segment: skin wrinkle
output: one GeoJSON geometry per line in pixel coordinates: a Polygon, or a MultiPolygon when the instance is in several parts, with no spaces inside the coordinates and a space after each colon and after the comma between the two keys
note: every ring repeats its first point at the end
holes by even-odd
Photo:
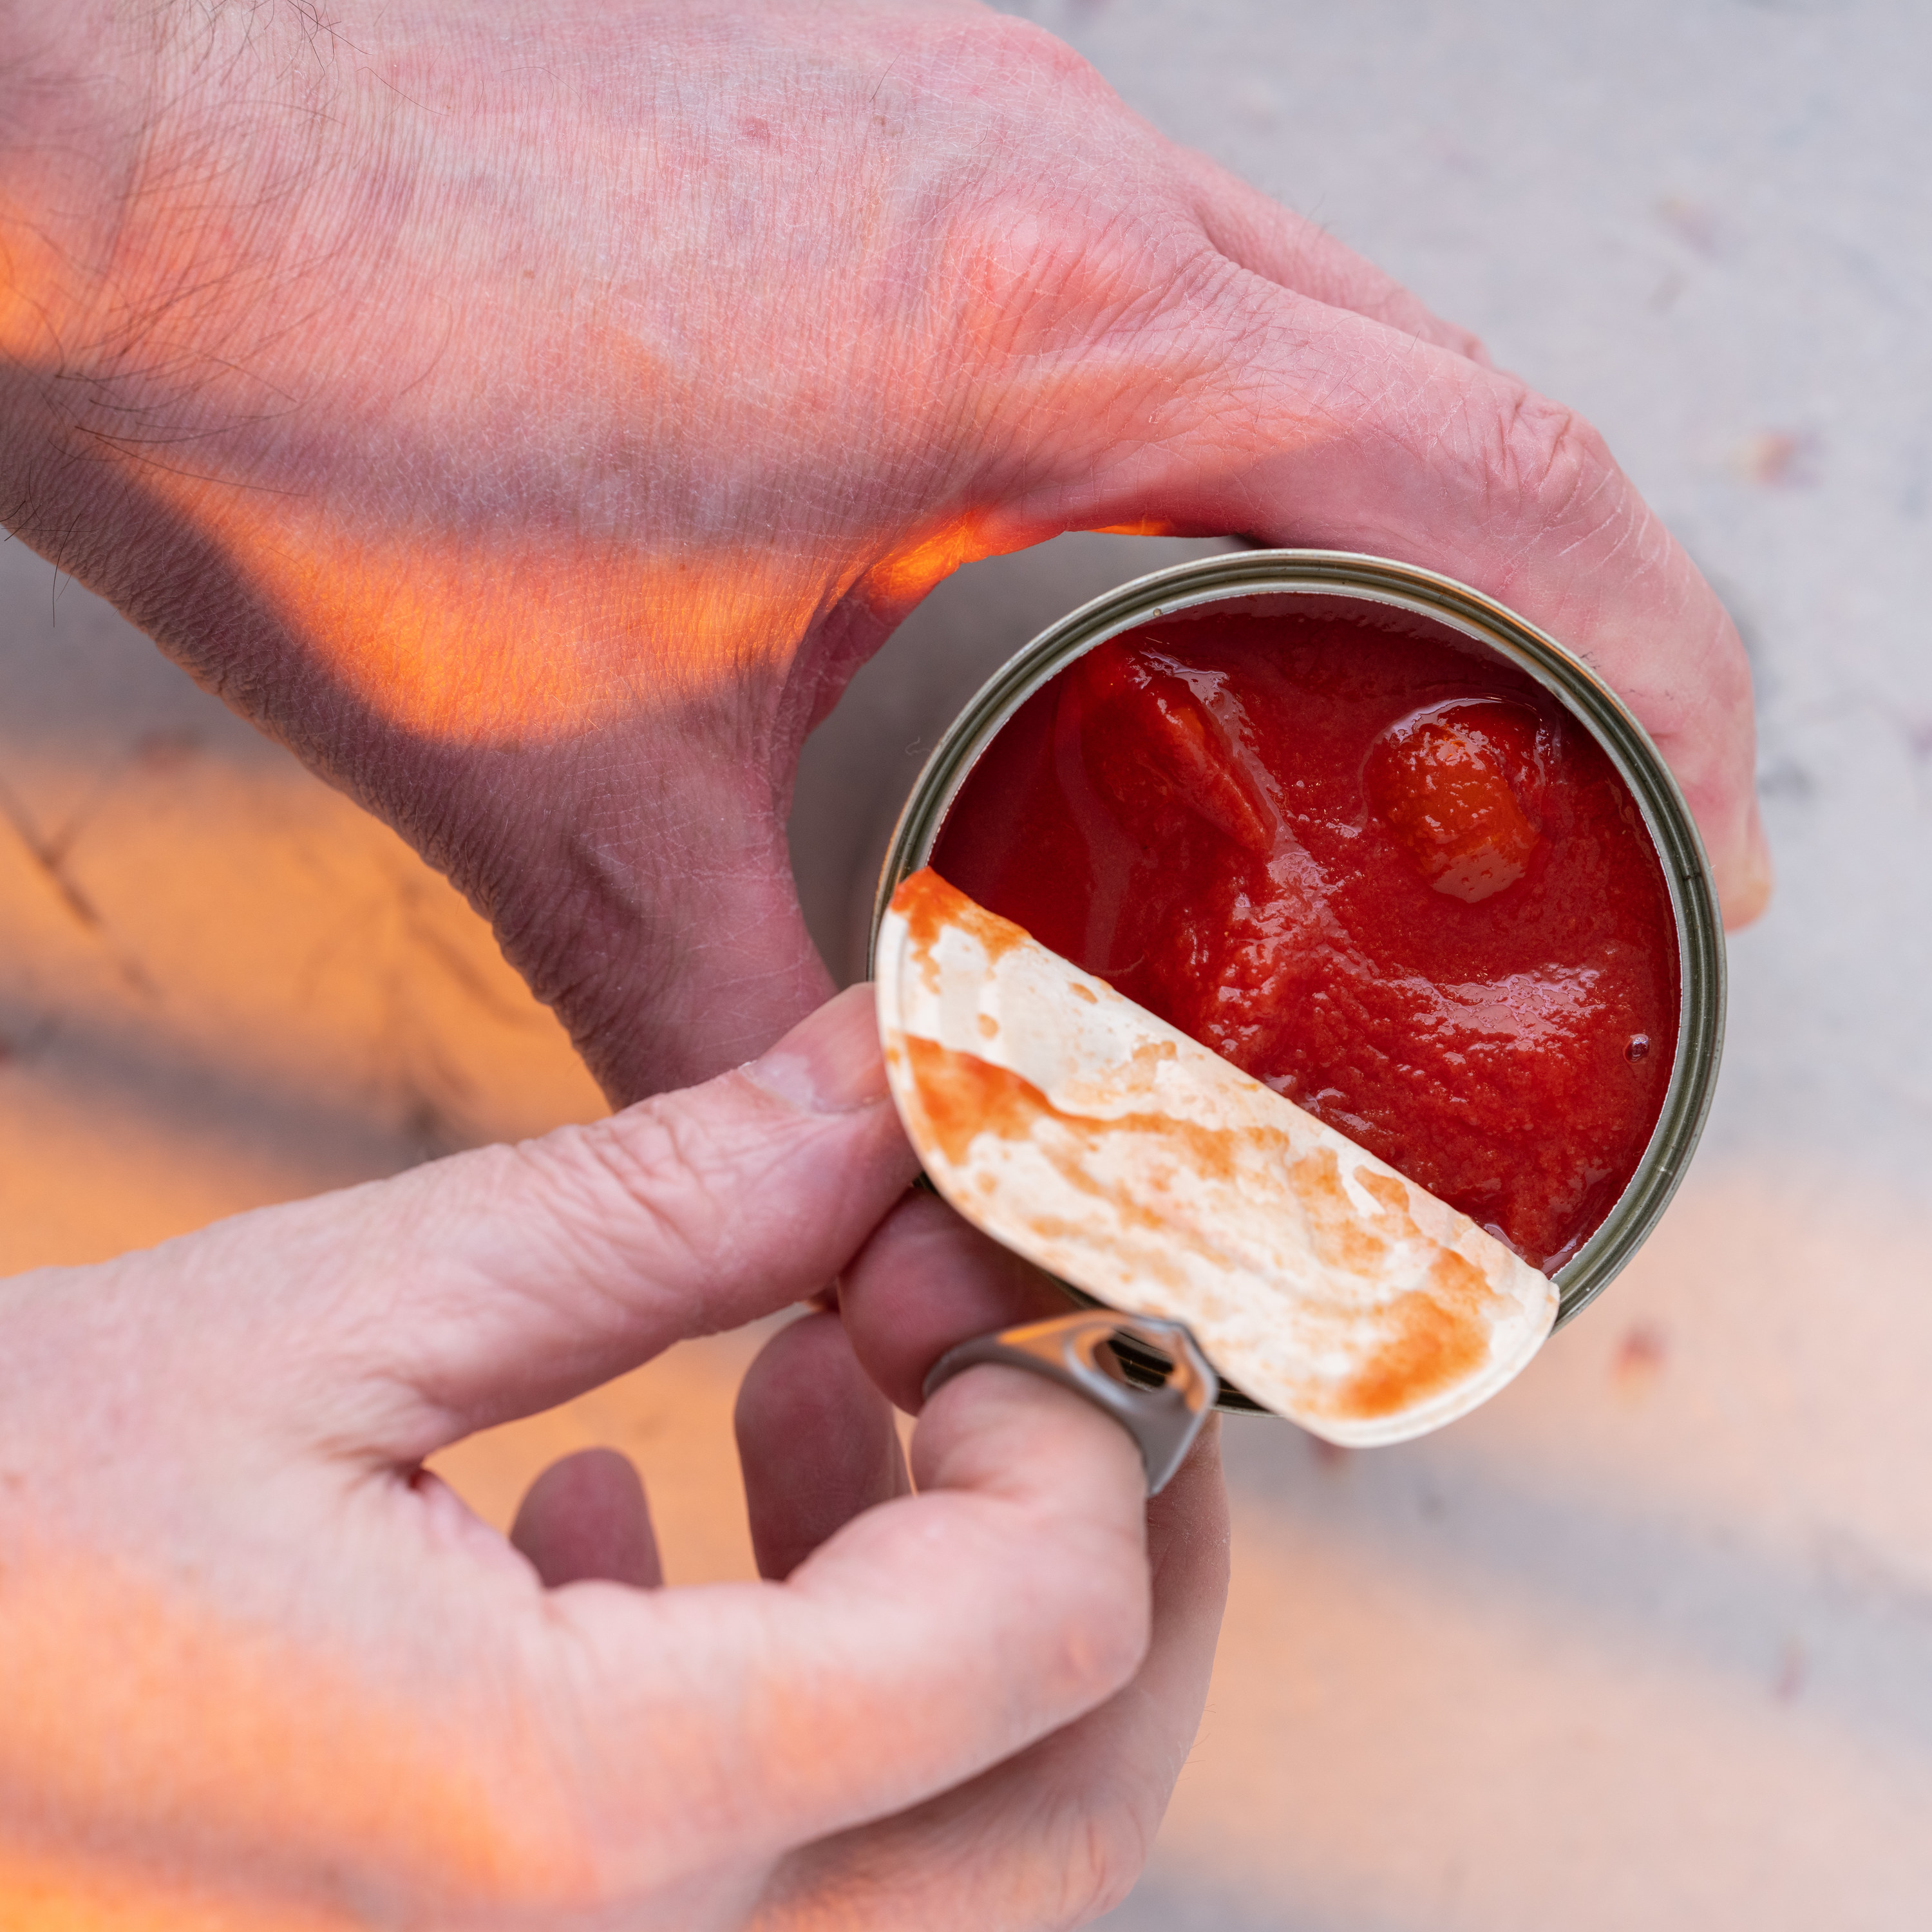
{"type": "MultiPolygon", "coordinates": [[[[650,1155],[623,1150],[616,1134],[587,1130],[556,1148],[528,1147],[515,1149],[530,1196],[570,1204],[557,1228],[556,1251],[548,1265],[550,1279],[538,1287],[534,1305],[563,1312],[590,1337],[662,1325],[670,1318],[673,1300],[659,1276],[691,1276],[709,1262],[724,1258],[692,1237],[691,1223],[703,1220],[709,1205],[700,1167],[678,1148],[674,1136],[659,1135],[650,1155]],[[635,1221],[632,1244],[616,1248],[601,1235],[604,1223],[623,1216],[635,1221]],[[587,1292],[578,1285],[587,1280],[601,1284],[587,1292]]],[[[460,1280],[450,1286],[459,1304],[470,1292],[460,1280]]]]}
{"type": "Polygon", "coordinates": [[[1452,397],[1449,410],[1431,430],[1427,440],[1422,445],[1421,454],[1425,461],[1431,464],[1459,426],[1463,425],[1470,410],[1466,393],[1452,397]]]}
{"type": "MultiPolygon", "coordinates": [[[[602,1126],[557,1136],[556,1147],[542,1143],[500,1150],[514,1179],[504,1186],[487,1184],[481,1167],[473,1186],[479,1202],[517,1198],[517,1191],[568,1208],[556,1225],[565,1240],[530,1290],[518,1289],[494,1265],[481,1271],[492,1293],[554,1317],[560,1330],[575,1325],[586,1352],[602,1349],[604,1336],[636,1335],[635,1360],[652,1352],[652,1335],[674,1324],[674,1306],[657,1277],[668,1269],[690,1277],[729,1263],[729,1245],[711,1252],[689,1238],[689,1223],[703,1213],[692,1208],[688,1189],[706,1187],[698,1166],[673,1156],[653,1163],[620,1162],[610,1156],[615,1136],[602,1126]],[[634,1220],[642,1216],[644,1252],[653,1256],[647,1271],[602,1243],[598,1232],[614,1218],[610,1190],[614,1189],[634,1220]],[[677,1198],[654,1208],[647,1190],[653,1183],[674,1190],[677,1198]],[[588,1291],[584,1282],[600,1279],[608,1286],[588,1291]],[[596,1309],[596,1322],[584,1319],[586,1306],[596,1309]]],[[[435,1413],[417,1419],[400,1415],[385,1430],[394,1453],[405,1460],[418,1459],[447,1439],[446,1424],[460,1433],[482,1424],[473,1411],[454,1406],[437,1385],[466,1376],[463,1364],[475,1349],[463,1342],[460,1320],[450,1326],[452,1354],[440,1349],[424,1370],[398,1383],[412,1406],[430,1403],[435,1413]]],[[[454,1311],[473,1299],[477,1282],[455,1276],[440,1292],[454,1311]]],[[[354,1359],[379,1375],[392,1352],[380,1338],[374,1348],[358,1350],[354,1359]]],[[[356,1298],[375,1290],[371,1318],[383,1298],[380,1282],[371,1282],[356,1298]]]]}
{"type": "Polygon", "coordinates": [[[1555,521],[1571,519],[1588,477],[1601,476],[1610,459],[1600,438],[1569,410],[1545,403],[1526,388],[1520,388],[1512,398],[1504,420],[1503,440],[1487,471],[1492,490],[1550,505],[1555,521]]]}
{"type": "MultiPolygon", "coordinates": [[[[674,1189],[674,1212],[678,1224],[695,1219],[709,1232],[706,1239],[696,1238],[683,1225],[656,1224],[656,1237],[682,1258],[682,1270],[704,1294],[706,1282],[734,1275],[745,1251],[741,1205],[724,1198],[721,1214],[706,1175],[707,1168],[727,1173],[744,1158],[742,1146],[705,1154],[686,1150],[674,1117],[670,1124],[653,1121],[653,1127],[664,1132],[664,1154],[656,1159],[630,1156],[613,1176],[627,1196],[641,1199],[664,1190],[666,1169],[690,1184],[674,1189]]],[[[729,1081],[760,1094],[767,1106],[795,1112],[742,1071],[724,1077],[729,1081]]],[[[812,1124],[815,1138],[850,1131],[854,1115],[829,1116],[812,1124]]],[[[883,1094],[854,1112],[874,1113],[880,1128],[890,1131],[883,1094]]],[[[729,1325],[734,1316],[704,1305],[702,1318],[706,1327],[729,1325]]],[[[603,1142],[616,1136],[598,1136],[594,1150],[602,1155],[603,1142]]]]}
{"type": "Polygon", "coordinates": [[[1640,534],[1630,528],[1628,518],[1606,518],[1604,528],[1609,529],[1613,523],[1622,525],[1622,533],[1617,536],[1609,548],[1599,554],[1599,567],[1606,566],[1615,560],[1626,548],[1640,543],[1640,534]]]}
{"type": "MultiPolygon", "coordinates": [[[[644,1117],[631,1116],[621,1132],[583,1130],[568,1143],[575,1166],[587,1158],[595,1177],[608,1183],[630,1209],[645,1217],[647,1252],[670,1254],[676,1271],[688,1279],[701,1280],[730,1256],[729,1213],[721,1216],[705,1177],[705,1160],[684,1142],[675,1121],[653,1114],[647,1102],[644,1117]]],[[[594,1210],[584,1216],[582,1233],[590,1234],[600,1216],[594,1210]]],[[[546,1192],[554,1185],[554,1174],[539,1174],[538,1187],[546,1192]]],[[[610,1305],[622,1314],[632,1313],[631,1303],[614,1299],[610,1305]]],[[[529,1156],[536,1165],[537,1150],[529,1156]]]]}
{"type": "MultiPolygon", "coordinates": [[[[1634,541],[1642,546],[1644,534],[1641,526],[1634,528],[1628,505],[1622,501],[1613,501],[1607,508],[1600,524],[1582,530],[1570,542],[1558,548],[1555,554],[1559,558],[1567,558],[1574,551],[1593,542],[1602,531],[1619,521],[1624,526],[1624,533],[1606,555],[1606,560],[1620,554],[1624,545],[1634,541]]],[[[1584,500],[1587,503],[1613,489],[1612,479],[1607,476],[1599,478],[1584,500]]]]}

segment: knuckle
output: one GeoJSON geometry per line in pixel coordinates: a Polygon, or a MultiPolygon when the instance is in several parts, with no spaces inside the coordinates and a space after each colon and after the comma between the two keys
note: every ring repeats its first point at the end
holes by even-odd
{"type": "Polygon", "coordinates": [[[715,1262],[728,1220],[722,1152],[711,1135],[675,1102],[653,1100],[592,1124],[563,1129],[518,1151],[538,1167],[538,1184],[576,1238],[648,1258],[652,1272],[699,1276],[715,1262]]]}
{"type": "Polygon", "coordinates": [[[1525,388],[1518,388],[1498,419],[1488,466],[1496,490],[1511,501],[1532,500],[1543,506],[1547,514],[1567,516],[1592,497],[1616,470],[1606,446],[1595,429],[1574,411],[1525,388]]]}
{"type": "Polygon", "coordinates": [[[978,363],[1018,376],[1029,396],[1046,376],[1077,380],[1098,356],[1116,388],[1120,380],[1114,352],[1127,345],[1145,350],[1175,315],[1206,304],[1215,276],[1232,278],[1235,272],[1204,242],[1191,247],[1154,208],[1125,206],[1102,183],[1081,184],[1066,177],[1052,195],[1009,182],[976,202],[959,223],[951,251],[950,298],[958,341],[978,363]]]}
{"type": "Polygon", "coordinates": [[[1043,80],[1058,86],[1075,86],[1111,96],[1112,92],[1090,63],[1066,43],[1038,25],[1010,14],[988,14],[976,20],[970,29],[975,51],[981,62],[1005,78],[1026,82],[1043,80]]]}
{"type": "Polygon", "coordinates": [[[1086,1574],[1091,1581],[1081,1601],[1070,1607],[1062,1643],[1063,1667],[1075,1694],[1090,1706],[1116,1693],[1131,1680],[1144,1659],[1150,1638],[1150,1616],[1145,1561],[1124,1549],[1116,1562],[1102,1558],[1088,1566],[1086,1574]]]}

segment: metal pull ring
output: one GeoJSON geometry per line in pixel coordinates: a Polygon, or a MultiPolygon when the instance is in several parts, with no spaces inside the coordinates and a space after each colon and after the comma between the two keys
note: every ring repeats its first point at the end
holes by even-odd
{"type": "Polygon", "coordinates": [[[1219,1394],[1219,1379],[1185,1325],[1176,1321],[1102,1311],[1081,1312],[1012,1328],[964,1342],[943,1354],[926,1378],[922,1394],[929,1399],[944,1384],[969,1366],[991,1363],[1025,1370],[1059,1383],[1099,1407],[1126,1430],[1141,1450],[1149,1496],[1159,1493],[1183,1461],[1219,1394]],[[1125,1333],[1168,1359],[1172,1366],[1166,1382],[1158,1387],[1140,1387],[1102,1366],[1098,1353],[1116,1334],[1125,1333]]]}

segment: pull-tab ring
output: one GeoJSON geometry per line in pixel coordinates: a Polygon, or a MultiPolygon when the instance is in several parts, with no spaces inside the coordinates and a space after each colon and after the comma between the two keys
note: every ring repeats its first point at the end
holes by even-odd
{"type": "Polygon", "coordinates": [[[922,1393],[927,1397],[964,1369],[985,1363],[1006,1365],[1043,1376],[1088,1400],[1126,1429],[1141,1451],[1150,1496],[1160,1492],[1184,1460],[1219,1394],[1219,1379],[1185,1325],[1173,1320],[1100,1311],[1079,1312],[1010,1328],[964,1342],[942,1356],[927,1377],[922,1393]],[[1150,1388],[1132,1384],[1102,1365],[1098,1352],[1119,1333],[1134,1337],[1169,1360],[1172,1367],[1164,1384],[1150,1388]]]}

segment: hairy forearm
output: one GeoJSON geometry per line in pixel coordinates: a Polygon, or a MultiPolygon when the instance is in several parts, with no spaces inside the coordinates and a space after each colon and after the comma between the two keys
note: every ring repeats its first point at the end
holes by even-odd
{"type": "Polygon", "coordinates": [[[202,523],[196,500],[208,484],[246,488],[290,398],[271,351],[297,310],[319,305],[290,261],[328,252],[308,229],[341,93],[335,47],[316,45],[307,16],[279,5],[65,6],[34,0],[13,8],[0,28],[0,522],[84,579],[124,602],[157,566],[143,538],[159,507],[168,526],[202,523]],[[254,430],[240,450],[235,431],[254,430]]]}
{"type": "MultiPolygon", "coordinates": [[[[70,572],[113,596],[128,591],[130,564],[151,575],[156,562],[142,539],[152,508],[139,486],[142,472],[208,428],[194,409],[220,353],[200,332],[222,278],[233,276],[242,244],[231,212],[238,182],[214,157],[219,85],[182,53],[183,8],[32,0],[7,15],[0,155],[0,522],[70,572]]],[[[207,32],[217,32],[219,10],[200,12],[207,32]]]]}
{"type": "MultiPolygon", "coordinates": [[[[797,70],[782,46],[752,80],[715,54],[740,23],[651,8],[556,20],[530,4],[360,7],[322,28],[292,5],[195,3],[130,24],[102,15],[27,59],[26,26],[12,29],[8,88],[40,104],[0,133],[8,328],[0,340],[0,522],[122,609],[201,680],[391,821],[491,912],[519,966],[560,1006],[586,976],[580,955],[622,955],[623,977],[672,987],[686,921],[649,919],[632,848],[706,879],[753,880],[754,904],[734,926],[712,915],[697,938],[780,934],[789,950],[722,1051],[736,1058],[820,995],[824,980],[781,895],[784,845],[766,762],[787,664],[836,572],[862,567],[873,538],[843,526],[891,482],[872,436],[818,440],[786,392],[803,384],[847,421],[873,399],[841,381],[845,343],[886,352],[892,332],[855,316],[786,334],[785,316],[818,314],[772,250],[798,232],[763,145],[740,144],[754,166],[703,166],[713,142],[728,152],[749,90],[769,130],[797,70]],[[661,782],[662,748],[708,732],[732,748],[661,782]],[[665,47],[680,34],[710,36],[684,87],[665,47]],[[863,466],[884,480],[862,491],[840,475],[863,466]]],[[[836,108],[872,128],[870,68],[838,87],[836,108]]],[[[844,177],[884,174],[878,153],[863,169],[814,171],[814,208],[844,177]]],[[[819,218],[835,242],[851,224],[836,205],[819,218]]]]}
{"type": "Polygon", "coordinates": [[[95,412],[99,382],[97,310],[113,248],[110,208],[124,197],[134,163],[132,104],[128,98],[129,29],[106,4],[65,7],[52,0],[16,0],[0,18],[0,521],[31,538],[50,539],[62,520],[56,500],[75,494],[54,481],[77,453],[76,428],[95,412]]]}

